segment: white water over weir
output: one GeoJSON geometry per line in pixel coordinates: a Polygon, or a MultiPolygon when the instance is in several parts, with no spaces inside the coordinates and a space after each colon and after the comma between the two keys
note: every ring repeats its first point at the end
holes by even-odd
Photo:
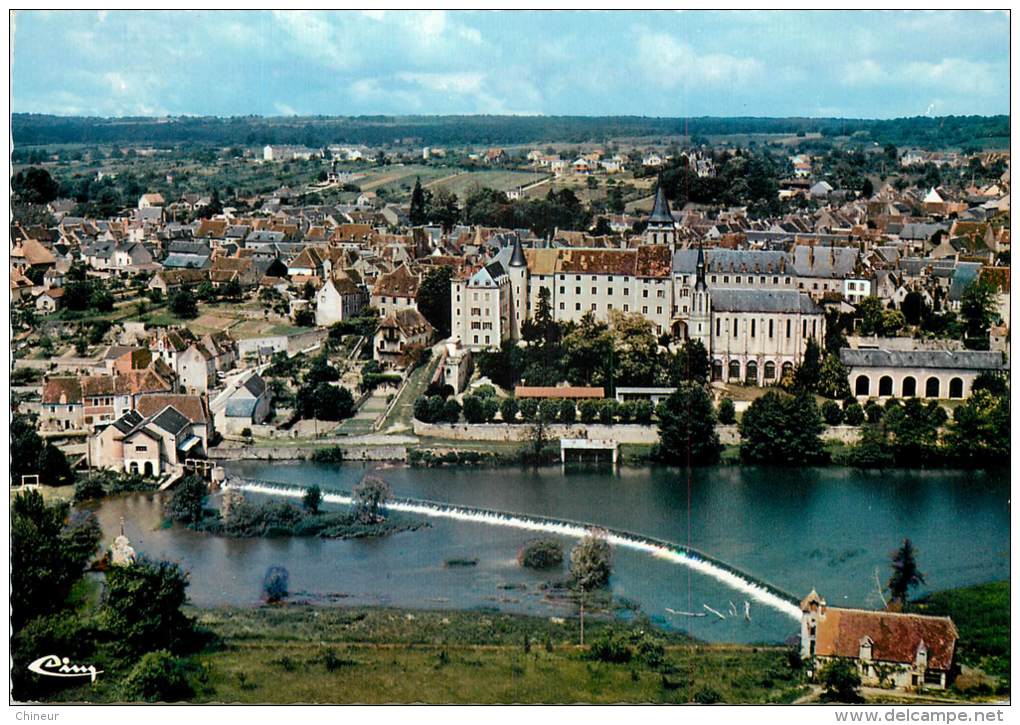
{"type": "MultiPolygon", "coordinates": [[[[760,603],[798,620],[802,617],[799,607],[789,595],[784,595],[768,585],[756,582],[751,577],[709,558],[677,545],[603,527],[539,517],[494,511],[421,500],[391,499],[382,505],[389,510],[416,514],[434,518],[443,518],[545,533],[580,539],[596,528],[605,532],[607,541],[612,545],[644,553],[688,568],[712,578],[760,603]]],[[[307,490],[303,487],[239,479],[231,479],[223,487],[267,495],[301,498],[307,490]]],[[[323,490],[323,502],[352,506],[354,500],[349,494],[323,490]]]]}

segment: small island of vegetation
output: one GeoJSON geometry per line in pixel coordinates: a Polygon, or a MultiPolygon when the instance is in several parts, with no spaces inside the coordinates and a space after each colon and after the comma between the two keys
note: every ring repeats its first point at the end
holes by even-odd
{"type": "Polygon", "coordinates": [[[210,534],[235,538],[274,537],[302,537],[315,536],[323,538],[346,539],[380,536],[423,528],[426,523],[397,515],[383,516],[380,509],[391,493],[385,482],[375,477],[366,477],[353,490],[354,505],[347,511],[321,511],[322,493],[318,486],[312,486],[305,493],[300,507],[285,501],[250,502],[239,490],[229,487],[222,493],[219,509],[207,507],[208,488],[205,482],[196,476],[182,480],[164,509],[167,519],[210,534]]]}

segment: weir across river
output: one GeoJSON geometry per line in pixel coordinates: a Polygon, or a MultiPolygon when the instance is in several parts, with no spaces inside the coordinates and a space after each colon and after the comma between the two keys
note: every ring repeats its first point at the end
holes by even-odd
{"type": "MultiPolygon", "coordinates": [[[[611,545],[633,550],[683,566],[710,577],[755,601],[796,619],[800,618],[801,614],[797,598],[760,579],[692,548],[672,542],[622,530],[596,526],[587,523],[528,514],[522,514],[409,498],[391,498],[382,505],[389,510],[416,514],[429,517],[444,518],[545,533],[580,539],[595,529],[602,531],[611,545]]],[[[224,483],[225,488],[267,495],[301,498],[307,488],[260,480],[231,478],[224,483]]],[[[328,503],[350,505],[354,502],[349,492],[323,489],[323,500],[328,503]]]]}

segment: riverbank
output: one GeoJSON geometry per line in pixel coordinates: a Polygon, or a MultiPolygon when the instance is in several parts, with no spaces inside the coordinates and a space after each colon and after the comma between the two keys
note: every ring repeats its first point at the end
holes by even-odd
{"type": "Polygon", "coordinates": [[[380,608],[318,609],[307,607],[264,607],[256,609],[197,610],[199,623],[221,637],[221,649],[192,658],[206,679],[194,702],[447,703],[791,702],[808,691],[785,647],[757,647],[699,644],[678,634],[659,631],[647,621],[624,624],[589,619],[586,623],[587,643],[615,643],[599,650],[601,657],[577,645],[579,632],[577,619],[542,618],[483,611],[412,611],[380,608]]]}

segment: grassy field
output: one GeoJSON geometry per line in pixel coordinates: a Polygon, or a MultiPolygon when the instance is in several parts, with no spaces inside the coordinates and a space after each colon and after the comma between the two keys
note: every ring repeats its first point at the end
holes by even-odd
{"type": "Polygon", "coordinates": [[[457,195],[459,199],[463,199],[476,187],[490,188],[502,191],[508,191],[513,190],[520,186],[526,186],[549,176],[548,174],[506,170],[465,172],[435,180],[426,185],[430,189],[444,188],[457,195]]]}
{"type": "Polygon", "coordinates": [[[424,186],[430,181],[448,176],[456,171],[446,168],[414,164],[404,165],[395,164],[386,166],[370,168],[360,172],[365,175],[356,179],[354,183],[358,185],[362,191],[383,191],[396,196],[409,195],[416,178],[420,178],[424,186]]]}
{"type": "Polygon", "coordinates": [[[958,656],[961,663],[980,668],[990,674],[1008,682],[1010,669],[1010,582],[994,582],[987,584],[948,590],[929,594],[913,604],[912,609],[925,614],[951,616],[960,634],[958,656]]]}
{"type": "MultiPolygon", "coordinates": [[[[628,662],[614,663],[597,660],[577,645],[577,622],[483,612],[414,612],[380,609],[299,609],[203,610],[199,621],[222,638],[221,649],[195,658],[206,682],[194,699],[205,702],[460,703],[688,702],[694,700],[717,700],[729,702],[790,702],[804,692],[799,672],[790,668],[787,649],[697,645],[677,635],[654,634],[664,646],[662,661],[653,664],[636,655],[628,662]]],[[[640,638],[648,623],[622,625],[589,620],[588,642],[598,640],[611,626],[623,638],[640,638]]]]}

